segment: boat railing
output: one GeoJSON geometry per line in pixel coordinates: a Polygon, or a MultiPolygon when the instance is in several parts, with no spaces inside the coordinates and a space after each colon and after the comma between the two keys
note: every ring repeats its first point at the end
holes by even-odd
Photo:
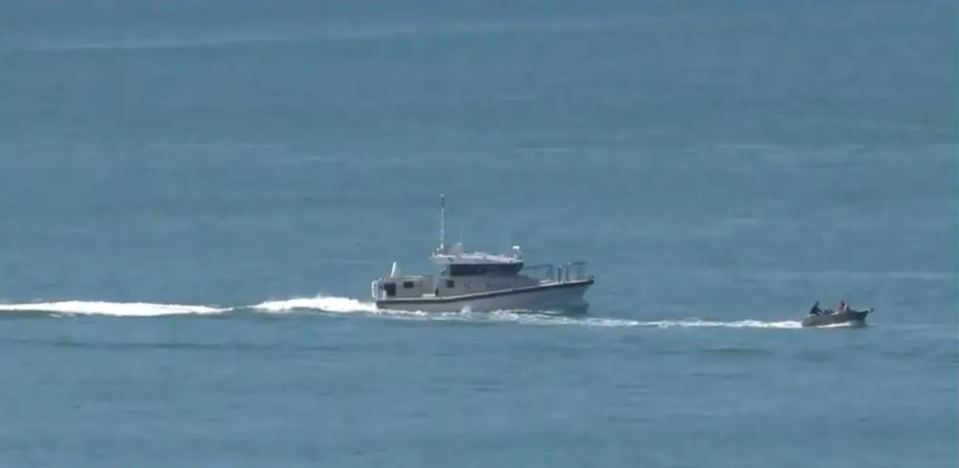
{"type": "Polygon", "coordinates": [[[561,283],[585,280],[590,278],[584,261],[576,261],[559,265],[549,264],[542,264],[527,266],[523,268],[522,273],[527,276],[538,280],[542,282],[552,282],[561,283]]]}
{"type": "Polygon", "coordinates": [[[562,275],[561,282],[577,281],[589,279],[589,274],[587,273],[586,262],[584,261],[576,261],[574,262],[568,262],[560,267],[562,275]]]}
{"type": "Polygon", "coordinates": [[[555,281],[555,273],[556,267],[552,264],[538,264],[536,265],[531,265],[525,266],[521,271],[522,274],[526,276],[537,280],[541,282],[548,281],[555,281]]]}

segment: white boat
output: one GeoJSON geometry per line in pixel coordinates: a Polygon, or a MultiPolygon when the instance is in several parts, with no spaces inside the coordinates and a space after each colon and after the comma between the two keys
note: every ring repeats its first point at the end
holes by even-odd
{"type": "Polygon", "coordinates": [[[496,254],[464,251],[460,243],[448,248],[445,241],[445,197],[441,196],[440,244],[430,259],[441,269],[437,281],[430,275],[401,275],[395,261],[389,275],[372,282],[371,293],[377,307],[381,309],[438,312],[469,310],[474,311],[517,310],[568,312],[585,312],[587,305],[583,298],[586,291],[594,282],[593,276],[587,273],[585,262],[571,262],[557,266],[550,264],[526,266],[519,246],[514,246],[509,254],[496,254]]]}

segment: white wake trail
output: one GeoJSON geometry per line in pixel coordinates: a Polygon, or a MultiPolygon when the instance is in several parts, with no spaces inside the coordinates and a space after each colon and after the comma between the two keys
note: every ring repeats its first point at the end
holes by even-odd
{"type": "Polygon", "coordinates": [[[226,312],[232,309],[197,305],[163,304],[139,302],[124,303],[120,302],[88,301],[61,301],[57,302],[48,302],[13,304],[0,304],[0,312],[28,312],[51,313],[74,315],[103,315],[123,317],[148,317],[170,315],[209,314],[216,314],[226,312]]]}
{"type": "Polygon", "coordinates": [[[297,298],[285,300],[268,301],[252,306],[252,308],[275,313],[288,312],[300,309],[306,309],[340,313],[359,312],[373,313],[378,312],[375,304],[345,297],[327,296],[322,296],[312,297],[314,298],[297,298]]]}
{"type": "Polygon", "coordinates": [[[219,314],[239,309],[250,308],[269,313],[290,313],[300,310],[309,310],[329,313],[346,314],[353,313],[397,319],[408,319],[432,321],[450,321],[476,323],[514,323],[524,325],[553,326],[576,326],[606,328],[630,327],[651,328],[736,328],[791,329],[802,328],[799,321],[768,321],[752,320],[724,321],[693,319],[645,321],[623,318],[570,316],[559,314],[530,311],[504,310],[489,312],[473,312],[466,310],[455,312],[431,312],[378,309],[374,303],[346,297],[320,295],[315,297],[268,301],[248,307],[226,308],[198,305],[167,304],[140,302],[72,301],[0,304],[0,312],[41,313],[71,315],[101,315],[121,317],[151,317],[171,315],[200,315],[219,314]]]}
{"type": "Polygon", "coordinates": [[[644,321],[639,320],[605,317],[585,317],[521,310],[501,310],[489,312],[473,312],[465,309],[457,312],[431,312],[378,309],[374,303],[346,297],[320,295],[312,298],[296,298],[285,300],[267,301],[251,307],[269,313],[287,313],[299,310],[310,310],[331,313],[352,313],[373,315],[396,319],[411,319],[431,321],[449,321],[483,323],[514,323],[526,325],[555,326],[576,326],[612,328],[621,327],[670,328],[745,328],[768,329],[794,329],[801,328],[800,321],[768,321],[752,320],[724,321],[693,319],[644,321]]]}
{"type": "Polygon", "coordinates": [[[693,319],[694,320],[668,320],[645,322],[640,322],[641,326],[653,326],[661,328],[685,327],[687,328],[691,327],[752,328],[791,329],[801,328],[801,322],[797,321],[770,321],[750,320],[728,321],[717,321],[693,319]]]}
{"type": "Polygon", "coordinates": [[[558,315],[552,315],[519,313],[508,311],[492,312],[494,319],[502,321],[513,321],[524,324],[543,325],[559,325],[610,328],[630,327],[667,329],[672,328],[745,328],[768,329],[800,329],[802,324],[798,321],[765,321],[755,320],[721,321],[695,319],[646,321],[604,317],[570,317],[558,315]]]}

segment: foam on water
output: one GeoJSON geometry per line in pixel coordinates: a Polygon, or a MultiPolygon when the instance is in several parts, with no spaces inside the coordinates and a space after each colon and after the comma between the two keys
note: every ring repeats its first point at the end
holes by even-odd
{"type": "Polygon", "coordinates": [[[824,329],[831,328],[852,328],[861,327],[862,325],[861,323],[853,322],[844,322],[842,323],[836,323],[832,324],[820,325],[813,327],[814,328],[824,329]]]}
{"type": "MultiPolygon", "coordinates": [[[[124,303],[100,301],[69,301],[11,304],[0,304],[0,312],[32,312],[47,313],[53,316],[86,315],[105,315],[121,317],[145,317],[194,314],[198,315],[223,313],[239,309],[248,309],[268,313],[294,313],[298,311],[312,311],[341,314],[355,314],[396,319],[480,323],[511,323],[544,326],[576,326],[606,328],[639,327],[652,328],[736,328],[789,329],[802,328],[799,321],[767,321],[753,320],[721,321],[696,319],[662,320],[646,321],[620,318],[571,316],[553,312],[521,310],[501,310],[489,312],[474,312],[468,309],[446,312],[431,312],[378,309],[374,303],[346,297],[320,295],[316,297],[268,301],[244,308],[223,308],[211,306],[149,303],[141,302],[124,303]]],[[[847,324],[839,324],[831,327],[843,326],[847,324]]]]}
{"type": "Polygon", "coordinates": [[[346,313],[353,312],[378,312],[375,304],[345,297],[325,296],[312,297],[314,298],[297,298],[285,300],[268,301],[252,306],[252,308],[270,312],[288,312],[300,309],[306,309],[330,312],[346,313]]]}
{"type": "Polygon", "coordinates": [[[728,321],[714,321],[695,319],[689,320],[671,320],[647,322],[641,322],[649,326],[654,326],[662,328],[681,327],[708,327],[739,328],[761,328],[784,329],[792,329],[801,328],[801,322],[797,321],[770,321],[750,320],[728,321]]]}
{"type": "Polygon", "coordinates": [[[745,328],[790,329],[802,328],[800,321],[762,321],[758,320],[716,321],[696,319],[643,321],[637,320],[606,317],[577,317],[551,312],[520,310],[500,310],[488,312],[474,312],[468,309],[457,311],[439,312],[408,311],[385,309],[378,309],[374,303],[346,297],[322,296],[311,298],[298,298],[264,302],[251,307],[269,313],[285,313],[300,310],[310,310],[330,313],[374,315],[387,318],[432,321],[450,321],[480,323],[515,323],[528,325],[604,327],[609,328],[624,327],[673,328],[745,328]]]}
{"type": "Polygon", "coordinates": [[[505,311],[491,313],[500,319],[515,321],[521,323],[543,325],[565,325],[615,328],[624,327],[667,328],[746,328],[769,329],[794,329],[801,328],[801,323],[797,321],[770,321],[750,320],[728,321],[712,321],[696,319],[644,321],[637,320],[602,317],[572,317],[552,315],[520,313],[505,311]]]}
{"type": "Polygon", "coordinates": [[[146,317],[170,315],[199,314],[216,314],[228,311],[231,309],[196,305],[164,304],[137,302],[125,303],[97,301],[62,301],[58,302],[27,303],[17,304],[0,304],[0,312],[34,312],[73,315],[104,315],[126,317],[146,317]]]}

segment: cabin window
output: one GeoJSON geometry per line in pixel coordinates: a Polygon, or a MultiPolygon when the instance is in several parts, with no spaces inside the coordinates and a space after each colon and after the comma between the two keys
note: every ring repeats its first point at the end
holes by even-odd
{"type": "Polygon", "coordinates": [[[388,297],[391,297],[396,295],[396,284],[394,283],[385,283],[381,286],[386,293],[388,297]]]}
{"type": "Polygon", "coordinates": [[[446,287],[449,288],[454,288],[455,284],[454,280],[447,280],[446,283],[446,287]]]}
{"type": "Polygon", "coordinates": [[[489,274],[492,275],[510,275],[518,273],[523,267],[523,263],[510,263],[506,264],[460,264],[450,265],[448,271],[450,276],[476,276],[489,274]]]}
{"type": "Polygon", "coordinates": [[[414,282],[412,281],[404,281],[403,284],[403,288],[408,289],[410,289],[414,287],[414,282]]]}

